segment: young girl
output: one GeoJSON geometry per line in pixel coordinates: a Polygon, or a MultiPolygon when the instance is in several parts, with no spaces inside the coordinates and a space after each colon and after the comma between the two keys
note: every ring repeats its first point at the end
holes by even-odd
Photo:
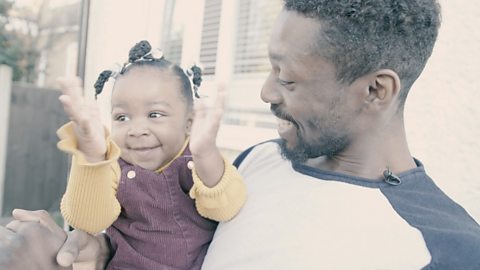
{"type": "Polygon", "coordinates": [[[112,253],[107,269],[200,269],[202,263],[218,221],[226,221],[236,215],[246,199],[246,189],[241,178],[233,166],[225,162],[216,146],[215,141],[222,115],[224,93],[220,91],[213,109],[198,108],[193,116],[193,96],[201,82],[199,70],[196,66],[188,72],[193,75],[193,84],[182,69],[166,60],[162,55],[155,55],[147,41],[141,41],[130,50],[129,60],[118,74],[111,71],[103,71],[95,84],[96,95],[100,94],[106,81],[111,77],[115,78],[111,99],[112,107],[111,113],[112,117],[111,138],[100,122],[97,108],[82,97],[79,81],[61,80],[63,94],[60,98],[65,110],[72,120],[58,131],[60,149],[73,154],[69,183],[61,204],[61,211],[67,222],[74,227],[93,234],[106,229],[112,253]]]}

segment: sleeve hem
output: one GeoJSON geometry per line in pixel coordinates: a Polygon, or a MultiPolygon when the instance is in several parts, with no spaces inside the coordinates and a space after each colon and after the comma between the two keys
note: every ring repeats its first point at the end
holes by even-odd
{"type": "Polygon", "coordinates": [[[197,210],[201,216],[220,222],[228,221],[238,214],[246,200],[247,192],[243,179],[234,166],[224,160],[225,166],[225,171],[219,183],[213,187],[208,187],[204,185],[194,170],[192,170],[194,184],[190,192],[190,196],[197,201],[195,202],[197,210]]]}
{"type": "Polygon", "coordinates": [[[195,199],[198,195],[202,196],[211,197],[215,197],[220,195],[224,193],[225,189],[226,189],[230,186],[231,182],[242,178],[236,170],[234,166],[229,163],[223,157],[224,165],[224,172],[219,182],[215,186],[211,187],[206,186],[202,181],[196,172],[195,168],[192,169],[192,176],[194,184],[190,192],[190,196],[195,199]]]}
{"type": "Polygon", "coordinates": [[[77,162],[79,166],[101,166],[106,165],[118,160],[121,152],[119,147],[114,143],[108,130],[105,128],[106,139],[107,147],[106,160],[98,162],[93,163],[86,160],[85,156],[78,148],[77,138],[75,136],[73,123],[74,122],[70,121],[57,130],[57,134],[60,139],[56,146],[61,150],[72,155],[77,158],[77,162]]]}

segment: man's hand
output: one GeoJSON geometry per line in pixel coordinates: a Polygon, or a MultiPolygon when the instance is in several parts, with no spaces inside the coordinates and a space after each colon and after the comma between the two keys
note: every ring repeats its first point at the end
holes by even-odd
{"type": "Polygon", "coordinates": [[[78,148],[85,156],[89,162],[96,162],[105,160],[105,156],[107,149],[105,137],[105,131],[100,119],[99,109],[96,103],[92,100],[87,100],[82,94],[81,80],[78,78],[59,78],[58,80],[63,94],[59,98],[64,108],[64,110],[74,123],[75,129],[75,133],[78,143],[78,148]]]}
{"type": "MultiPolygon", "coordinates": [[[[1,269],[73,269],[77,269],[77,267],[83,269],[103,269],[110,256],[110,249],[105,235],[101,234],[94,236],[79,230],[75,230],[66,234],[55,222],[46,211],[42,210],[36,211],[31,211],[16,209],[13,213],[15,220],[7,225],[11,233],[18,231],[19,235],[25,235],[24,240],[15,238],[15,241],[20,243],[21,249],[14,251],[19,253],[23,258],[30,258],[32,254],[37,255],[32,261],[35,263],[43,263],[45,261],[50,263],[47,268],[0,268],[1,269]],[[27,247],[29,252],[23,255],[22,250],[27,247]],[[84,268],[83,265],[92,265],[92,268],[84,268]],[[53,252],[49,247],[54,245],[53,252]],[[56,268],[50,266],[54,264],[56,268]],[[27,232],[21,234],[19,232],[27,232]]],[[[5,228],[0,234],[0,238],[4,235],[8,235],[8,229],[5,228]]],[[[8,261],[12,263],[21,263],[21,259],[8,261]]],[[[0,242],[0,251],[3,250],[0,242]]],[[[7,251],[14,249],[10,247],[7,251]]],[[[0,266],[4,265],[0,261],[0,266]]],[[[24,263],[28,263],[28,259],[24,263]]]]}
{"type": "MultiPolygon", "coordinates": [[[[42,270],[73,269],[70,267],[62,267],[57,263],[55,258],[58,251],[66,239],[66,233],[51,219],[46,211],[33,211],[24,222],[17,220],[12,221],[5,227],[0,227],[0,269],[19,270],[42,270]]],[[[19,217],[23,218],[24,213],[29,211],[16,210],[14,213],[15,218],[19,217]]]]}

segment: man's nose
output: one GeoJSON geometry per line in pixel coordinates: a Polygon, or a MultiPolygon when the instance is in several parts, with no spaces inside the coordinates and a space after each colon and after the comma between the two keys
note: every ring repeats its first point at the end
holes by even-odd
{"type": "Polygon", "coordinates": [[[278,88],[278,85],[276,84],[274,79],[272,75],[270,75],[265,82],[261,90],[261,99],[266,103],[274,104],[278,104],[282,103],[282,98],[283,100],[281,93],[278,88]]]}

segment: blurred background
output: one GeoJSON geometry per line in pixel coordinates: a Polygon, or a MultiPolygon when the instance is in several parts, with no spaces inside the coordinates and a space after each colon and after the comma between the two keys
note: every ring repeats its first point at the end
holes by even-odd
{"type": "MultiPolygon", "coordinates": [[[[7,220],[13,208],[47,209],[61,221],[58,211],[60,199],[67,181],[68,157],[56,148],[57,138],[55,132],[67,119],[57,99],[59,94],[55,80],[58,76],[80,76],[85,82],[85,96],[94,97],[93,84],[99,73],[127,60],[129,50],[138,40],[147,39],[155,47],[161,48],[168,59],[186,68],[195,63],[200,63],[204,70],[204,81],[200,91],[205,95],[214,96],[217,81],[227,82],[228,89],[227,108],[217,143],[232,161],[240,151],[260,141],[277,137],[276,123],[269,111],[269,107],[261,102],[259,95],[262,84],[269,70],[267,47],[271,26],[282,5],[281,0],[95,0],[0,0],[0,99],[0,210],[3,220],[7,220]]],[[[480,165],[480,31],[480,19],[476,14],[480,7],[480,2],[468,0],[442,1],[443,23],[434,52],[423,74],[414,86],[407,101],[405,119],[412,154],[423,161],[427,171],[443,190],[480,221],[480,179],[475,171],[480,165]]],[[[109,126],[109,90],[98,99],[102,109],[102,121],[109,126]]]]}

